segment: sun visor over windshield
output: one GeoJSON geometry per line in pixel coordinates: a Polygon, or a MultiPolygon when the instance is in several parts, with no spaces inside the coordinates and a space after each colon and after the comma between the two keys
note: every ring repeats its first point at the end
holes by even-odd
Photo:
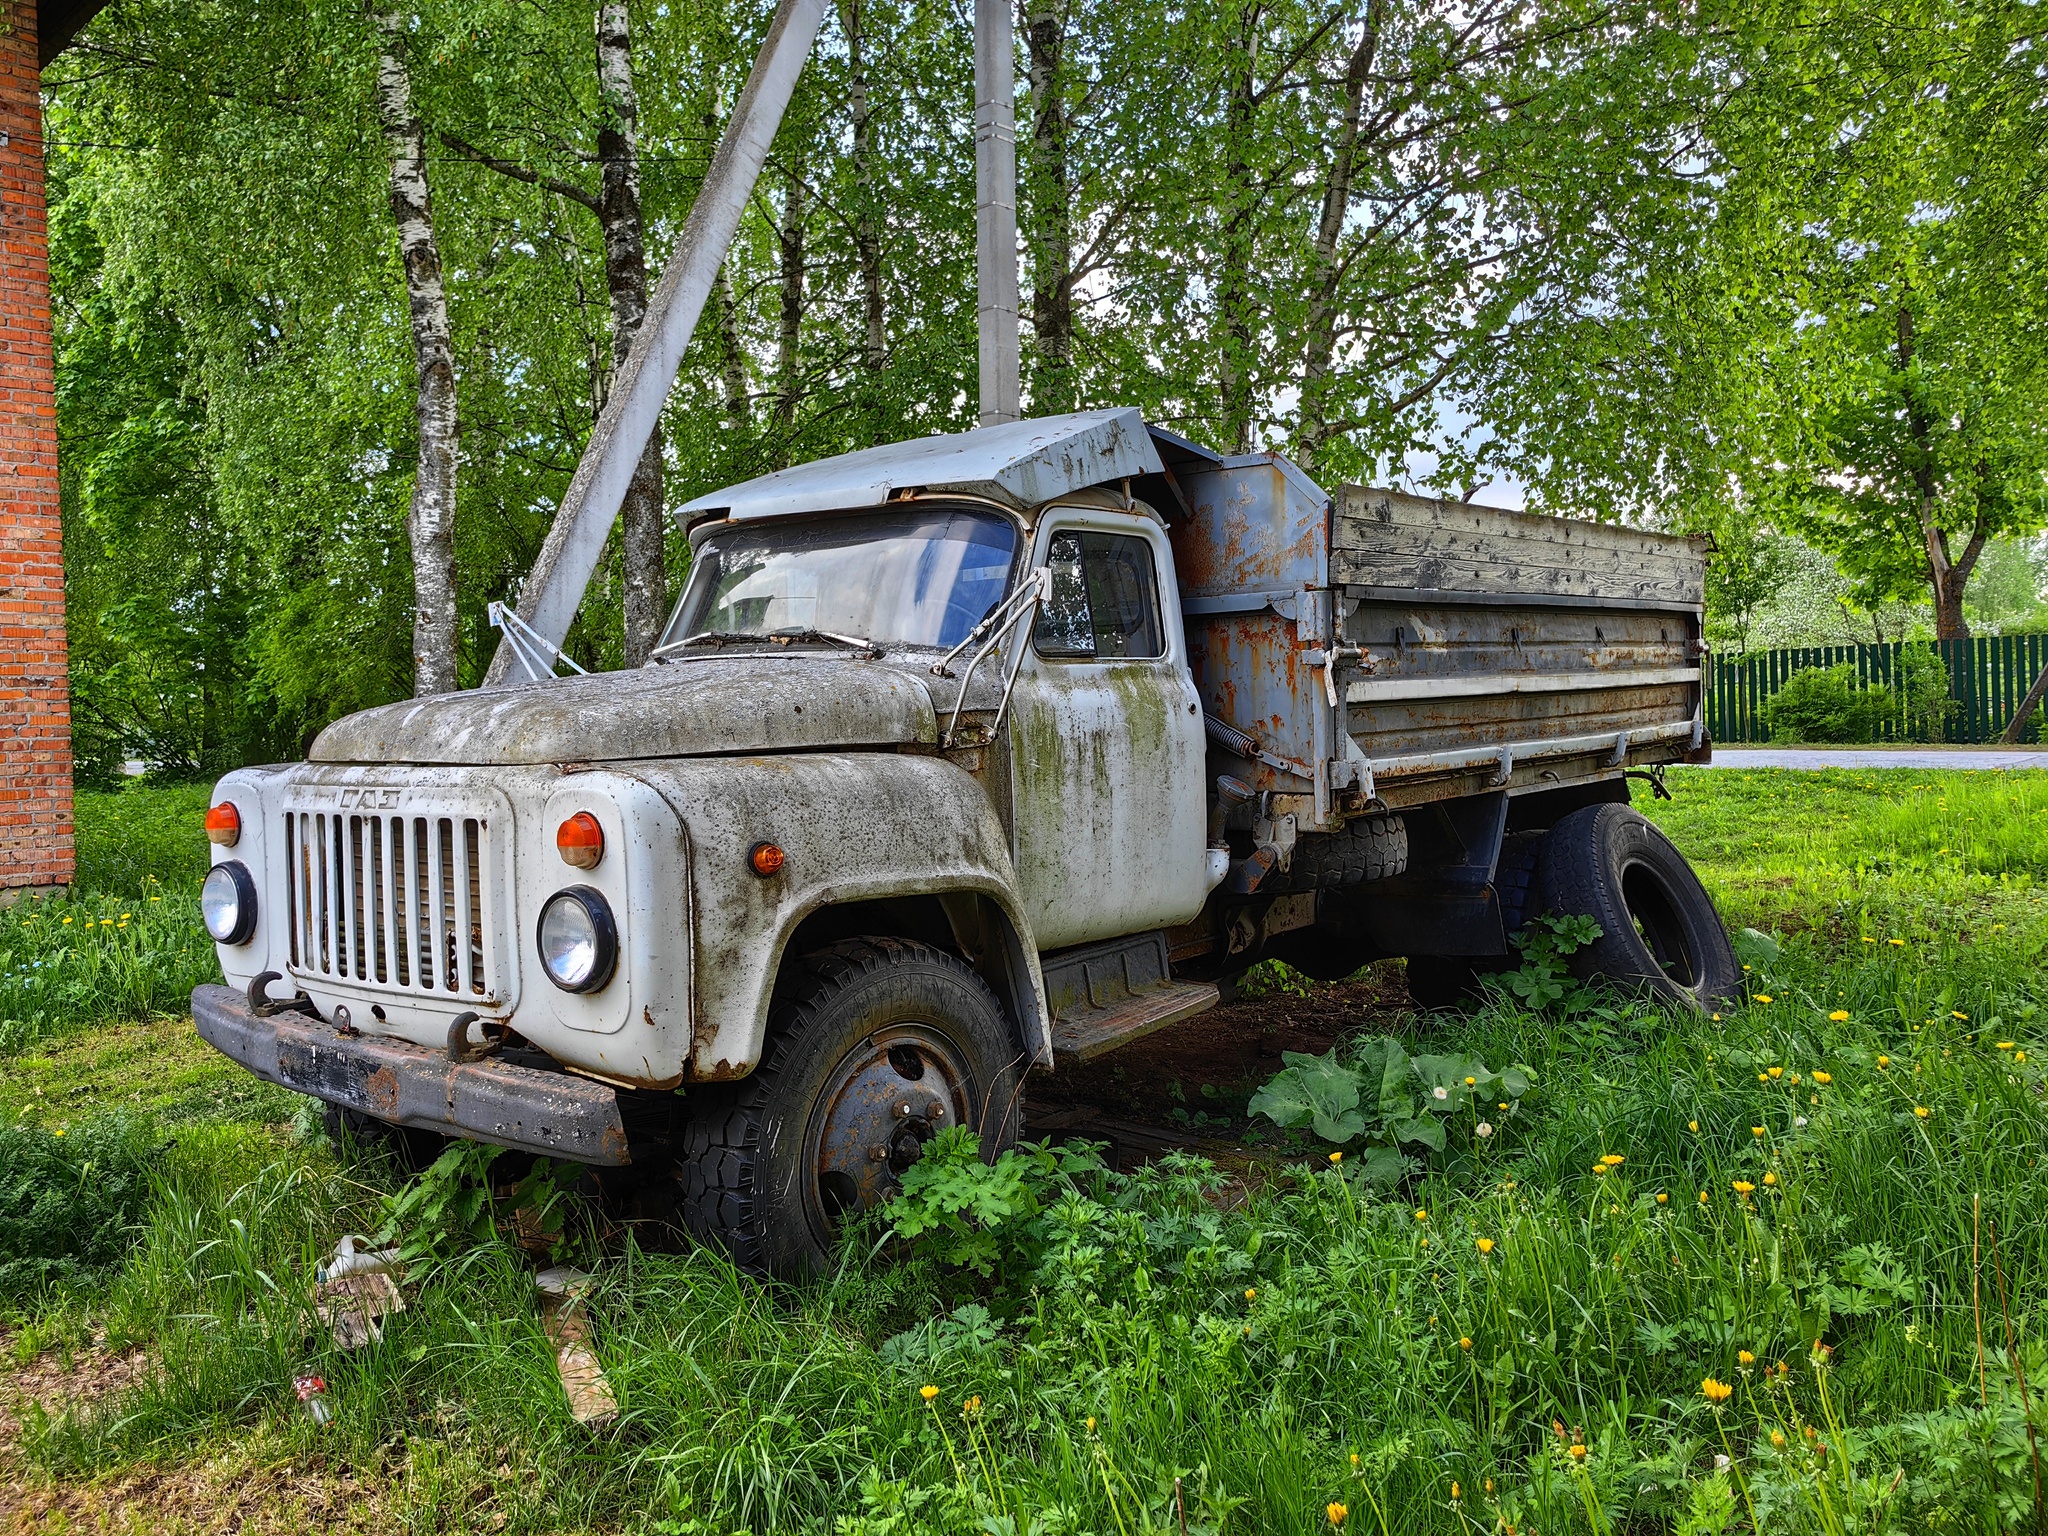
{"type": "Polygon", "coordinates": [[[1132,407],[1041,418],[881,446],[797,466],[696,498],[678,511],[685,525],[714,512],[738,520],[878,506],[898,492],[974,495],[1023,511],[1083,489],[1159,473],[1163,462],[1140,412],[1132,407]]]}

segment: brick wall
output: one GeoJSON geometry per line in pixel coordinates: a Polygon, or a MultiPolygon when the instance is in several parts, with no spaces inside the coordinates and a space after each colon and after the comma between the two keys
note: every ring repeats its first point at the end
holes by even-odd
{"type": "Polygon", "coordinates": [[[0,253],[0,901],[19,889],[68,885],[73,877],[72,795],[61,538],[51,348],[36,15],[34,0],[12,0],[0,14],[0,253]]]}

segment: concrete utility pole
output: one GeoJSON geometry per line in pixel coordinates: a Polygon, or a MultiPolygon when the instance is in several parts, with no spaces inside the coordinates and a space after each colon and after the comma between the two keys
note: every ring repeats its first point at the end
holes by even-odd
{"type": "Polygon", "coordinates": [[[1019,419],[1021,407],[1017,250],[1013,24],[1010,0],[975,0],[975,132],[977,200],[977,251],[980,426],[998,425],[1019,419]]]}
{"type": "MultiPolygon", "coordinates": [[[[669,261],[637,337],[618,374],[517,605],[517,617],[550,646],[559,647],[565,638],[676,377],[684,353],[722,264],[821,24],[827,0],[780,0],[764,42],[669,261]]],[[[501,642],[486,676],[486,686],[528,680],[512,646],[501,642]]],[[[1015,296],[1011,300],[1012,374],[1014,378],[1015,296]]]]}

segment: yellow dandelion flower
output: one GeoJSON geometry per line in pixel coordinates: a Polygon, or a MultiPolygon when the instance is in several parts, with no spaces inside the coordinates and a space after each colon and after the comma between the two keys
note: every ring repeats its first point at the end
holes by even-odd
{"type": "Polygon", "coordinates": [[[1851,1017],[1847,1010],[1837,1009],[1828,1015],[1829,1021],[1838,1023],[1845,1022],[1851,1017]]]}
{"type": "Polygon", "coordinates": [[[1915,1106],[1913,1112],[1916,1117],[1923,1119],[1930,1117],[1930,1110],[1922,1106],[1915,1106]]]}
{"type": "Polygon", "coordinates": [[[1774,1429],[1769,1436],[1773,1446],[1780,1449],[1784,1448],[1787,1443],[1786,1437],[1780,1430],[1774,1429]]]}
{"type": "Polygon", "coordinates": [[[1461,1336],[1459,1340],[1459,1347],[1464,1351],[1469,1351],[1472,1347],[1472,1339],[1468,1336],[1461,1336]]]}
{"type": "Polygon", "coordinates": [[[1764,1136],[1766,1128],[1762,1126],[1753,1126],[1751,1128],[1754,1137],[1760,1138],[1764,1136]]]}
{"type": "Polygon", "coordinates": [[[1494,1239],[1486,1237],[1476,1239],[1476,1247],[1480,1254],[1485,1255],[1490,1254],[1495,1245],[1494,1239]]]}
{"type": "Polygon", "coordinates": [[[1326,1515],[1329,1523],[1332,1527],[1341,1526],[1348,1517],[1348,1507],[1342,1503],[1333,1501],[1326,1506],[1326,1515]]]}
{"type": "Polygon", "coordinates": [[[1874,945],[1878,943],[1877,938],[1866,936],[1862,938],[1862,942],[1866,944],[1874,945]]]}
{"type": "Polygon", "coordinates": [[[1877,1058],[1876,1064],[1881,1070],[1889,1066],[1891,1059],[1888,1055],[1880,1054],[1877,1058]]]}
{"type": "Polygon", "coordinates": [[[919,1394],[923,1400],[929,1403],[936,1398],[939,1389],[934,1385],[927,1384],[919,1389],[919,1394]]]}
{"type": "Polygon", "coordinates": [[[1964,1012],[1952,1010],[1951,1017],[1960,1021],[1968,1021],[1969,1015],[1964,1012]]]}
{"type": "Polygon", "coordinates": [[[1575,1462],[1582,1462],[1586,1459],[1588,1452],[1586,1446],[1580,1443],[1574,1443],[1569,1448],[1569,1454],[1575,1462]]]}
{"type": "Polygon", "coordinates": [[[1773,995],[1760,993],[1755,996],[1754,1001],[1761,1004],[1768,1005],[1774,1002],[1773,995]]]}
{"type": "Polygon", "coordinates": [[[1461,1487],[1455,1480],[1451,1486],[1451,1497],[1454,1502],[1461,1498],[1461,1487]]]}
{"type": "Polygon", "coordinates": [[[61,921],[62,925],[69,925],[73,923],[74,919],[69,916],[65,916],[61,921]]]}
{"type": "Polygon", "coordinates": [[[1698,1133],[1699,1129],[1699,1122],[1696,1119],[1688,1121],[1688,1130],[1694,1133],[1698,1133]]]}
{"type": "Polygon", "coordinates": [[[1619,1154],[1604,1154],[1600,1160],[1604,1164],[1611,1167],[1623,1164],[1625,1160],[1624,1156],[1619,1154]]]}
{"type": "Polygon", "coordinates": [[[1891,938],[1887,941],[1891,946],[1898,947],[1905,947],[1906,941],[1899,938],[1891,938]]]}
{"type": "Polygon", "coordinates": [[[1658,1205],[1667,1205],[1669,1198],[1668,1193],[1661,1191],[1656,1194],[1655,1200],[1658,1205]]]}
{"type": "Polygon", "coordinates": [[[1088,1416],[1085,1420],[1085,1428],[1088,1433],[1094,1433],[1097,1427],[1097,1419],[1093,1416],[1088,1416]]]}
{"type": "Polygon", "coordinates": [[[1763,1179],[1764,1186],[1775,1187],[1777,1183],[1777,1175],[1773,1172],[1766,1172],[1763,1179]]]}
{"type": "Polygon", "coordinates": [[[1768,1076],[1772,1079],[1777,1079],[1783,1076],[1785,1069],[1781,1066],[1773,1066],[1768,1069],[1768,1076]]]}
{"type": "Polygon", "coordinates": [[[1428,1219],[1428,1210],[1419,1208],[1414,1211],[1414,1219],[1418,1222],[1426,1222],[1428,1219]]]}
{"type": "Polygon", "coordinates": [[[1710,1403],[1717,1405],[1724,1402],[1732,1395],[1733,1389],[1732,1385],[1721,1382],[1709,1376],[1703,1379],[1701,1386],[1702,1393],[1710,1403]]]}
{"type": "Polygon", "coordinates": [[[1464,1084],[1469,1087],[1476,1086],[1476,1077],[1472,1076],[1467,1076],[1464,1080],[1464,1084]]]}
{"type": "Polygon", "coordinates": [[[1328,1161],[1334,1165],[1341,1163],[1344,1155],[1342,1151],[1334,1151],[1329,1154],[1328,1161]]]}
{"type": "Polygon", "coordinates": [[[1429,1240],[1427,1236],[1420,1238],[1420,1246],[1426,1249],[1429,1245],[1429,1240]]]}
{"type": "Polygon", "coordinates": [[[1768,1081],[1768,1074],[1762,1070],[1757,1073],[1757,1079],[1760,1083],[1764,1083],[1768,1081]]]}
{"type": "Polygon", "coordinates": [[[1732,1183],[1732,1189],[1740,1195],[1746,1196],[1754,1191],[1755,1186],[1747,1180],[1737,1180],[1732,1183]]]}
{"type": "Polygon", "coordinates": [[[1354,1452],[1349,1455],[1350,1464],[1353,1468],[1357,1468],[1360,1464],[1360,1457],[1358,1453],[1354,1452]]]}
{"type": "Polygon", "coordinates": [[[2016,1042],[2009,1040],[1995,1042],[1995,1048],[2001,1051],[2011,1051],[2014,1047],[2016,1042]]]}
{"type": "Polygon", "coordinates": [[[1815,1071],[1811,1076],[1814,1083],[1824,1086],[1831,1084],[1833,1075],[1825,1071],[1815,1071]]]}
{"type": "Polygon", "coordinates": [[[1244,1297],[1247,1302],[1255,1301],[1258,1293],[1256,1288],[1247,1288],[1244,1293],[1244,1297]]]}
{"type": "Polygon", "coordinates": [[[1709,1193],[1703,1190],[1698,1193],[1698,1200],[1700,1204],[1707,1204],[1709,1201],[1709,1193]]]}
{"type": "Polygon", "coordinates": [[[2023,1063],[2027,1059],[2025,1050],[2020,1050],[2015,1052],[2013,1058],[2016,1063],[2023,1063]]]}
{"type": "Polygon", "coordinates": [[[1738,1354],[1738,1363],[1743,1366],[1748,1366],[1754,1364],[1755,1360],[1754,1354],[1747,1350],[1740,1350],[1738,1354]]]}

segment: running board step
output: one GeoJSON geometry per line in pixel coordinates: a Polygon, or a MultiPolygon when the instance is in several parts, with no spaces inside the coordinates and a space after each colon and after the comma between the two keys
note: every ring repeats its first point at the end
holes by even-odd
{"type": "Polygon", "coordinates": [[[1132,994],[1108,1007],[1080,1010],[1054,1021],[1052,1040],[1057,1065],[1067,1066],[1085,1062],[1210,1009],[1220,1003],[1220,990],[1214,983],[1167,982],[1132,994]]]}

